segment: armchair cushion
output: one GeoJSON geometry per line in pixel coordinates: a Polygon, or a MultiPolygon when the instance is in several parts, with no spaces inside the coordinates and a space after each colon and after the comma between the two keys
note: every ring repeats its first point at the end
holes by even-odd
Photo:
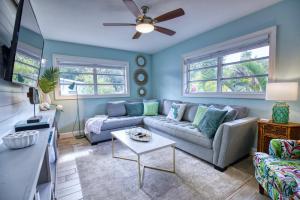
{"type": "Polygon", "coordinates": [[[257,180],[261,185],[267,191],[269,195],[272,199],[282,199],[286,198],[295,197],[300,198],[300,160],[292,160],[294,159],[285,160],[263,153],[257,152],[254,157],[255,175],[257,180]]]}
{"type": "Polygon", "coordinates": [[[272,139],[269,146],[269,151],[270,155],[275,156],[282,159],[300,159],[300,140],[290,140],[276,139],[272,139]]]}

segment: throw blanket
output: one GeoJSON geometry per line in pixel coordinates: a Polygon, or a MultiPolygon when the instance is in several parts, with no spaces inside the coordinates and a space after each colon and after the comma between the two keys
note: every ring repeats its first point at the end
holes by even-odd
{"type": "Polygon", "coordinates": [[[103,122],[109,117],[105,115],[96,115],[96,116],[87,120],[85,124],[85,128],[84,130],[85,134],[90,133],[92,132],[96,134],[100,134],[101,132],[101,128],[103,124],[103,122]]]}

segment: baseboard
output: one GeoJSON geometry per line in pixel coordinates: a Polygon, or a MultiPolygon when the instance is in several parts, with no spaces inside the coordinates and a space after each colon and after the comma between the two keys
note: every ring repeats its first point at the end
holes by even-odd
{"type": "MultiPolygon", "coordinates": [[[[75,137],[76,134],[77,136],[79,132],[77,129],[76,131],[70,132],[59,132],[59,137],[62,138],[66,138],[75,137]]],[[[79,131],[82,133],[84,133],[84,130],[79,131]]]]}
{"type": "Polygon", "coordinates": [[[59,135],[60,139],[69,138],[70,138],[74,137],[72,133],[73,132],[65,132],[63,133],[59,133],[59,135]]]}

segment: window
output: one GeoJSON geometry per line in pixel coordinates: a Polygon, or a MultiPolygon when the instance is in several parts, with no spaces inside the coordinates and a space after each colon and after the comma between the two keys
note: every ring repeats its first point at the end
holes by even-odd
{"type": "Polygon", "coordinates": [[[38,79],[40,64],[40,59],[36,58],[33,56],[27,53],[17,50],[15,58],[14,69],[13,78],[13,82],[16,82],[26,84],[26,85],[35,87],[38,79]]]}
{"type": "Polygon", "coordinates": [[[81,97],[91,98],[96,97],[119,97],[129,96],[128,79],[128,64],[127,62],[87,58],[83,58],[68,56],[59,56],[57,55],[53,57],[57,67],[59,67],[60,71],[60,77],[59,86],[56,92],[56,98],[70,99],[74,98],[77,94],[81,97]],[[72,89],[68,88],[73,83],[75,83],[75,87],[72,89]]]}
{"type": "Polygon", "coordinates": [[[38,49],[27,44],[20,42],[19,42],[15,56],[14,69],[12,80],[15,82],[21,83],[26,85],[36,87],[37,81],[38,79],[41,61],[39,55],[41,55],[41,50],[38,49]]]}
{"type": "Polygon", "coordinates": [[[264,98],[267,83],[269,78],[272,78],[273,67],[274,63],[274,54],[270,49],[275,47],[271,42],[271,34],[273,30],[272,28],[270,34],[267,30],[255,33],[255,38],[252,34],[217,45],[210,47],[205,50],[194,52],[190,55],[184,57],[183,92],[184,96],[201,96],[205,97],[209,96],[224,97],[264,98]]]}

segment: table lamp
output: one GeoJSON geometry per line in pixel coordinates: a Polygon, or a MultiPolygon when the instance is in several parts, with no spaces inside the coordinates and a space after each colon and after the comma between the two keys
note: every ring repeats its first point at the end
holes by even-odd
{"type": "Polygon", "coordinates": [[[268,83],[266,89],[266,100],[274,100],[277,102],[273,105],[272,112],[272,119],[274,123],[284,124],[288,123],[289,119],[289,105],[285,102],[288,101],[296,101],[298,98],[298,82],[277,82],[275,83],[268,83]]]}

